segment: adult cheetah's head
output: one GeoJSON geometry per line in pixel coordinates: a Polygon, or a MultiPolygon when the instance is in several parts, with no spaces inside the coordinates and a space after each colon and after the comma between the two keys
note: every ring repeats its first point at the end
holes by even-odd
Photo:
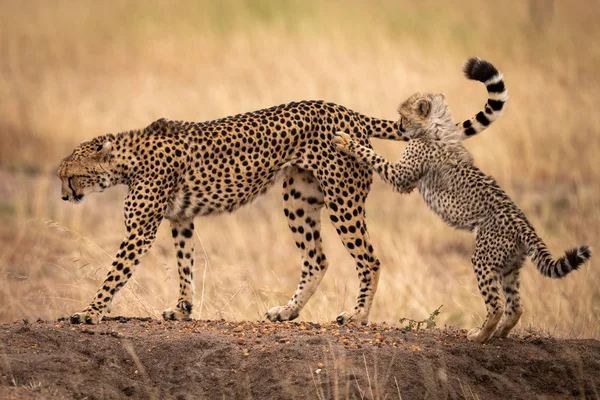
{"type": "Polygon", "coordinates": [[[416,93],[411,96],[399,106],[398,111],[400,117],[399,122],[400,130],[406,138],[410,139],[423,138],[427,137],[438,140],[446,139],[448,134],[455,131],[456,128],[452,121],[452,115],[445,98],[444,94],[420,93],[416,93]]]}
{"type": "Polygon", "coordinates": [[[73,152],[73,153],[62,161],[58,171],[58,176],[62,182],[62,200],[78,203],[83,200],[84,196],[90,193],[102,191],[111,185],[111,177],[112,177],[110,165],[112,143],[101,138],[97,138],[90,141],[82,142],[73,152]]]}

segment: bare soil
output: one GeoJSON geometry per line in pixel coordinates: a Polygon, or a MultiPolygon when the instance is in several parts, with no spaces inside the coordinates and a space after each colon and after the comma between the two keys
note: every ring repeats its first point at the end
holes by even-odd
{"type": "Polygon", "coordinates": [[[467,341],[465,331],[451,328],[413,331],[390,325],[340,326],[333,324],[206,321],[166,322],[140,318],[133,319],[117,317],[95,326],[71,325],[65,321],[20,322],[0,325],[0,398],[64,398],[91,399],[142,398],[211,399],[215,398],[256,399],[346,399],[410,399],[433,398],[529,399],[598,398],[600,391],[600,341],[555,339],[527,333],[508,339],[491,341],[484,345],[467,341]]]}

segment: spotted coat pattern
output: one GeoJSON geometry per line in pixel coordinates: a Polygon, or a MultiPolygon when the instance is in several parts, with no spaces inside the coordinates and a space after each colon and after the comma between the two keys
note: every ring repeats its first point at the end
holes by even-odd
{"type": "Polygon", "coordinates": [[[330,220],[348,251],[355,259],[360,285],[356,304],[352,310],[340,314],[337,322],[344,323],[350,320],[366,324],[379,279],[380,264],[371,245],[365,222],[365,202],[372,180],[371,169],[346,157],[340,157],[331,142],[334,132],[341,130],[349,133],[359,144],[369,147],[368,137],[403,140],[395,122],[370,118],[339,105],[317,101],[301,101],[208,122],[194,123],[162,119],[141,130],[101,136],[79,145],[61,164],[58,174],[62,181],[62,196],[65,201],[79,202],[88,194],[122,183],[130,188],[124,206],[126,234],[106,279],[87,308],[71,317],[72,322],[98,323],[111,304],[116,293],[132,275],[141,258],[151,247],[160,224],[166,218],[170,223],[177,257],[180,291],[177,306],[162,313],[165,319],[188,319],[193,308],[194,232],[194,217],[234,211],[266,191],[280,174],[284,174],[283,187],[284,212],[295,242],[302,255],[301,278],[296,291],[287,304],[271,308],[265,316],[273,322],[295,319],[317,287],[328,267],[328,262],[323,250],[320,230],[322,208],[328,209],[330,220]]]}
{"type": "MultiPolygon", "coordinates": [[[[333,141],[339,151],[374,169],[384,181],[401,193],[408,193],[417,187],[428,207],[452,227],[474,233],[476,243],[472,261],[480,292],[486,304],[487,316],[481,327],[471,330],[468,334],[469,340],[484,341],[493,336],[506,337],[518,321],[523,312],[519,292],[519,274],[526,257],[530,256],[540,273],[546,277],[560,278],[577,269],[591,257],[591,247],[583,246],[569,250],[559,259],[554,258],[523,213],[500,187],[493,178],[479,170],[474,164],[473,159],[462,143],[466,126],[454,124],[444,96],[431,94],[415,94],[400,106],[400,128],[409,141],[399,161],[393,164],[343,132],[337,133],[333,141]],[[504,294],[505,302],[500,299],[500,285],[504,294]]],[[[486,107],[483,117],[478,117],[478,132],[492,121],[484,115],[489,114],[486,107]]]]}

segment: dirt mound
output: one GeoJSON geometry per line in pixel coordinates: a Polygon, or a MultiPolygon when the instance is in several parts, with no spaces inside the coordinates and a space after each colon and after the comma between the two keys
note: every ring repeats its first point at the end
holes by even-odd
{"type": "Polygon", "coordinates": [[[449,328],[414,332],[388,325],[340,326],[333,324],[206,321],[166,322],[147,319],[115,318],[96,326],[70,325],[65,321],[9,324],[0,326],[0,397],[29,398],[192,398],[362,399],[467,398],[598,398],[600,391],[600,342],[593,340],[561,340],[528,335],[511,339],[495,340],[485,345],[467,342],[464,331],[449,328]]]}

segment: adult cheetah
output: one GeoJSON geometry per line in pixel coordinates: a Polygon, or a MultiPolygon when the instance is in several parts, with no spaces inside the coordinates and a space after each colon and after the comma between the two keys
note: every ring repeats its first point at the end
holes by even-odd
{"type": "Polygon", "coordinates": [[[355,260],[360,282],[359,293],[355,307],[336,318],[340,324],[351,320],[366,324],[379,279],[380,264],[374,253],[366,227],[364,203],[372,181],[372,172],[368,167],[340,157],[331,142],[334,133],[339,130],[348,131],[361,145],[370,146],[368,137],[398,140],[404,139],[395,122],[366,117],[342,106],[321,101],[301,101],[208,122],[195,123],[160,119],[143,129],[101,136],[80,144],[60,165],[58,175],[62,181],[62,199],[77,203],[87,194],[121,184],[130,187],[125,202],[125,224],[127,232],[105,281],[87,308],[71,317],[71,323],[98,323],[119,289],[124,286],[143,256],[151,247],[159,225],[165,219],[169,220],[176,249],[180,284],[180,294],[176,307],[163,312],[164,319],[186,319],[192,311],[194,287],[193,283],[194,217],[233,211],[265,192],[273,183],[278,172],[284,172],[283,189],[284,212],[302,258],[301,280],[295,293],[286,305],[271,308],[265,316],[272,321],[294,320],[313,294],[327,269],[328,262],[322,248],[320,229],[322,208],[327,207],[332,222],[343,243],[355,260]]]}
{"type": "Polygon", "coordinates": [[[472,262],[480,291],[487,307],[487,316],[481,327],[473,329],[468,333],[469,340],[484,341],[493,336],[506,337],[518,321],[523,312],[519,292],[519,274],[526,256],[530,256],[541,274],[548,277],[561,278],[579,267],[591,257],[591,247],[584,246],[566,251],[565,255],[558,259],[552,257],[547,247],[522,212],[490,176],[486,175],[475,166],[471,155],[462,144],[465,130],[475,134],[500,117],[507,96],[502,75],[488,62],[473,57],[466,62],[464,72],[469,79],[477,80],[486,84],[490,97],[483,111],[461,125],[452,123],[452,115],[443,95],[416,93],[399,107],[401,130],[409,142],[399,162],[394,165],[345,133],[338,133],[333,141],[337,149],[377,171],[381,178],[402,193],[408,193],[417,186],[427,206],[452,227],[473,232],[476,240],[472,262]],[[501,282],[506,306],[500,301],[499,288],[501,282]]]}

